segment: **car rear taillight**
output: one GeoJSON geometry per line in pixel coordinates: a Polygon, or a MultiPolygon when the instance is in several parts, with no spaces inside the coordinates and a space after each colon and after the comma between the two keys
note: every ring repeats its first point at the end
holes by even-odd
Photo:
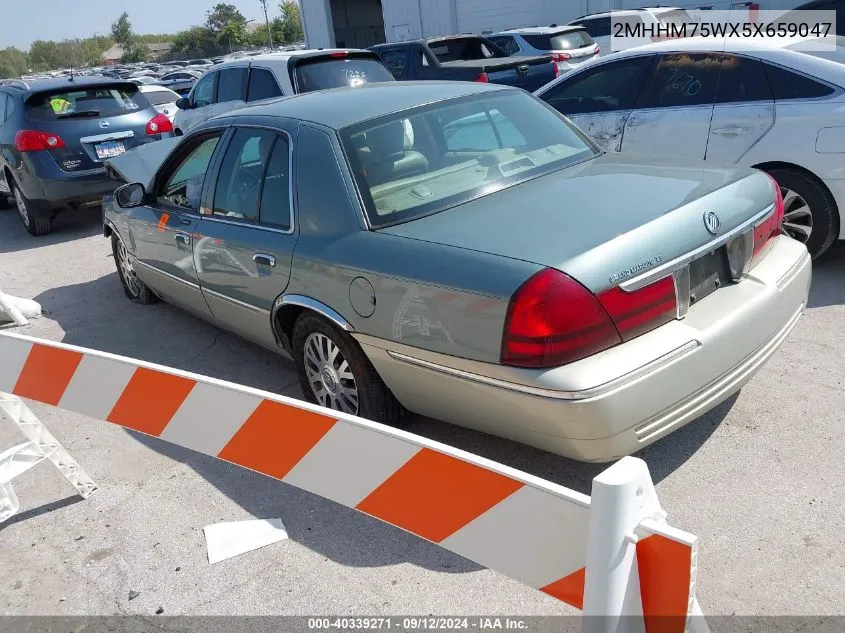
{"type": "Polygon", "coordinates": [[[489,83],[489,77],[487,73],[485,72],[481,72],[475,77],[474,81],[477,82],[485,83],[489,83]]]}
{"type": "Polygon", "coordinates": [[[161,113],[157,113],[147,124],[146,129],[146,135],[154,135],[173,131],[173,127],[168,117],[161,113]]]}
{"type": "Polygon", "coordinates": [[[568,61],[571,57],[571,55],[567,53],[559,53],[551,53],[551,58],[552,56],[553,61],[558,62],[568,61]]]}
{"type": "Polygon", "coordinates": [[[598,299],[613,321],[623,341],[627,341],[673,320],[677,317],[677,301],[674,277],[668,276],[638,290],[629,292],[619,287],[614,287],[599,294],[598,299]]]}
{"type": "Polygon", "coordinates": [[[784,211],[784,203],[780,187],[776,181],[770,175],[766,174],[770,181],[775,193],[775,206],[771,214],[754,227],[754,244],[752,258],[756,256],[769,241],[771,238],[781,234],[784,211]]]}
{"type": "Polygon", "coordinates": [[[344,58],[348,57],[349,53],[346,51],[337,51],[339,52],[334,52],[330,53],[330,57],[335,58],[344,58]]]}
{"type": "Polygon", "coordinates": [[[621,339],[608,314],[593,294],[573,279],[558,270],[547,268],[533,275],[516,291],[508,307],[502,343],[501,362],[506,365],[539,368],[558,366],[584,358],[620,343],[621,339]]]}
{"type": "Polygon", "coordinates": [[[66,147],[64,141],[57,135],[46,132],[27,130],[19,130],[15,136],[15,146],[18,151],[23,152],[59,149],[66,147]]]}

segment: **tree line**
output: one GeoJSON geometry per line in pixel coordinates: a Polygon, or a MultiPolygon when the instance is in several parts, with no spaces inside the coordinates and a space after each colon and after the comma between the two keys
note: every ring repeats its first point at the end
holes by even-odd
{"type": "Polygon", "coordinates": [[[250,32],[248,26],[250,22],[233,4],[219,3],[207,12],[205,23],[174,34],[135,34],[129,15],[125,12],[113,23],[108,34],[60,41],[35,40],[27,51],[12,47],[0,49],[0,78],[18,77],[26,74],[75,67],[98,66],[103,64],[102,54],[115,44],[119,44],[124,52],[121,62],[147,61],[151,55],[147,44],[159,42],[170,42],[174,46],[167,54],[159,56],[160,60],[216,56],[251,47],[276,46],[304,41],[304,36],[299,6],[294,0],[284,0],[278,6],[280,14],[270,19],[266,0],[257,0],[265,16],[265,22],[250,32]]]}

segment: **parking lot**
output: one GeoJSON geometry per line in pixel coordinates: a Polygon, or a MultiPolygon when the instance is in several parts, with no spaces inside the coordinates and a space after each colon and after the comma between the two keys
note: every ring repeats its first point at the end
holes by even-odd
{"type": "MultiPolygon", "coordinates": [[[[0,609],[5,614],[148,614],[162,608],[165,614],[573,614],[564,604],[364,515],[257,474],[107,424],[40,405],[32,407],[100,486],[99,492],[83,503],[52,468],[43,465],[14,481],[22,511],[2,526],[0,609]],[[202,528],[212,522],[252,518],[283,518],[291,539],[210,567],[207,561],[202,528]]],[[[845,398],[842,383],[845,251],[840,245],[816,266],[809,308],[785,345],[737,397],[638,455],[646,460],[672,524],[700,536],[697,596],[707,614],[840,614],[845,583],[845,506],[842,502],[845,398]]],[[[163,303],[152,306],[133,305],[124,297],[97,209],[58,216],[54,233],[38,240],[27,234],[14,210],[0,211],[0,286],[6,293],[38,300],[46,312],[21,333],[130,356],[297,397],[301,394],[290,363],[163,303]]],[[[408,429],[589,494],[590,479],[602,469],[424,418],[413,417],[408,429]]],[[[0,447],[19,442],[15,429],[0,428],[0,447]]]]}

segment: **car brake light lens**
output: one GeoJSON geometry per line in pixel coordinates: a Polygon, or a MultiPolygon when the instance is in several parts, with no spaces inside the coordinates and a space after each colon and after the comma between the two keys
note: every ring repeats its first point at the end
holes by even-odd
{"type": "Polygon", "coordinates": [[[474,81],[476,82],[485,83],[489,83],[489,77],[487,73],[485,72],[480,72],[476,77],[474,81]]]}
{"type": "Polygon", "coordinates": [[[763,247],[768,243],[771,238],[781,234],[784,211],[784,203],[780,187],[776,181],[767,174],[775,193],[775,207],[771,214],[754,227],[754,244],[752,257],[756,257],[763,247]]]}
{"type": "Polygon", "coordinates": [[[157,113],[147,124],[146,129],[146,135],[155,135],[173,131],[173,127],[168,117],[161,113],[157,113]]]}
{"type": "Polygon", "coordinates": [[[65,147],[64,141],[57,135],[46,132],[27,130],[19,130],[15,136],[15,147],[20,152],[25,152],[47,150],[60,149],[65,147]]]}
{"type": "Polygon", "coordinates": [[[334,52],[330,53],[330,57],[335,58],[344,58],[348,57],[349,53],[346,51],[340,51],[338,52],[334,52]]]}
{"type": "Polygon", "coordinates": [[[557,62],[567,61],[567,60],[571,59],[571,55],[567,53],[552,53],[551,56],[554,61],[557,62]]]}
{"type": "Polygon", "coordinates": [[[677,317],[677,300],[675,284],[672,276],[668,276],[640,289],[629,292],[619,287],[614,287],[599,294],[598,299],[611,318],[620,334],[623,341],[627,341],[673,320],[677,317]]]}
{"type": "Polygon", "coordinates": [[[501,362],[506,365],[539,368],[558,366],[584,358],[620,343],[621,339],[608,314],[593,294],[576,281],[560,271],[547,268],[534,275],[519,288],[511,299],[507,313],[502,343],[501,362]]]}

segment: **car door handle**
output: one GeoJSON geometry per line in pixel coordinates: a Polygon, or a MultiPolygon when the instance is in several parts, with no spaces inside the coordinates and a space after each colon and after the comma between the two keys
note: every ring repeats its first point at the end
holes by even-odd
{"type": "Polygon", "coordinates": [[[190,244],[192,238],[188,235],[183,233],[177,233],[174,235],[174,239],[176,242],[180,242],[186,246],[190,244]]]}
{"type": "Polygon", "coordinates": [[[742,134],[748,131],[748,128],[740,127],[726,127],[712,130],[713,134],[728,136],[734,136],[742,134]]]}
{"type": "Polygon", "coordinates": [[[257,264],[272,267],[276,266],[276,258],[271,255],[260,253],[256,253],[253,257],[253,261],[257,264]]]}

